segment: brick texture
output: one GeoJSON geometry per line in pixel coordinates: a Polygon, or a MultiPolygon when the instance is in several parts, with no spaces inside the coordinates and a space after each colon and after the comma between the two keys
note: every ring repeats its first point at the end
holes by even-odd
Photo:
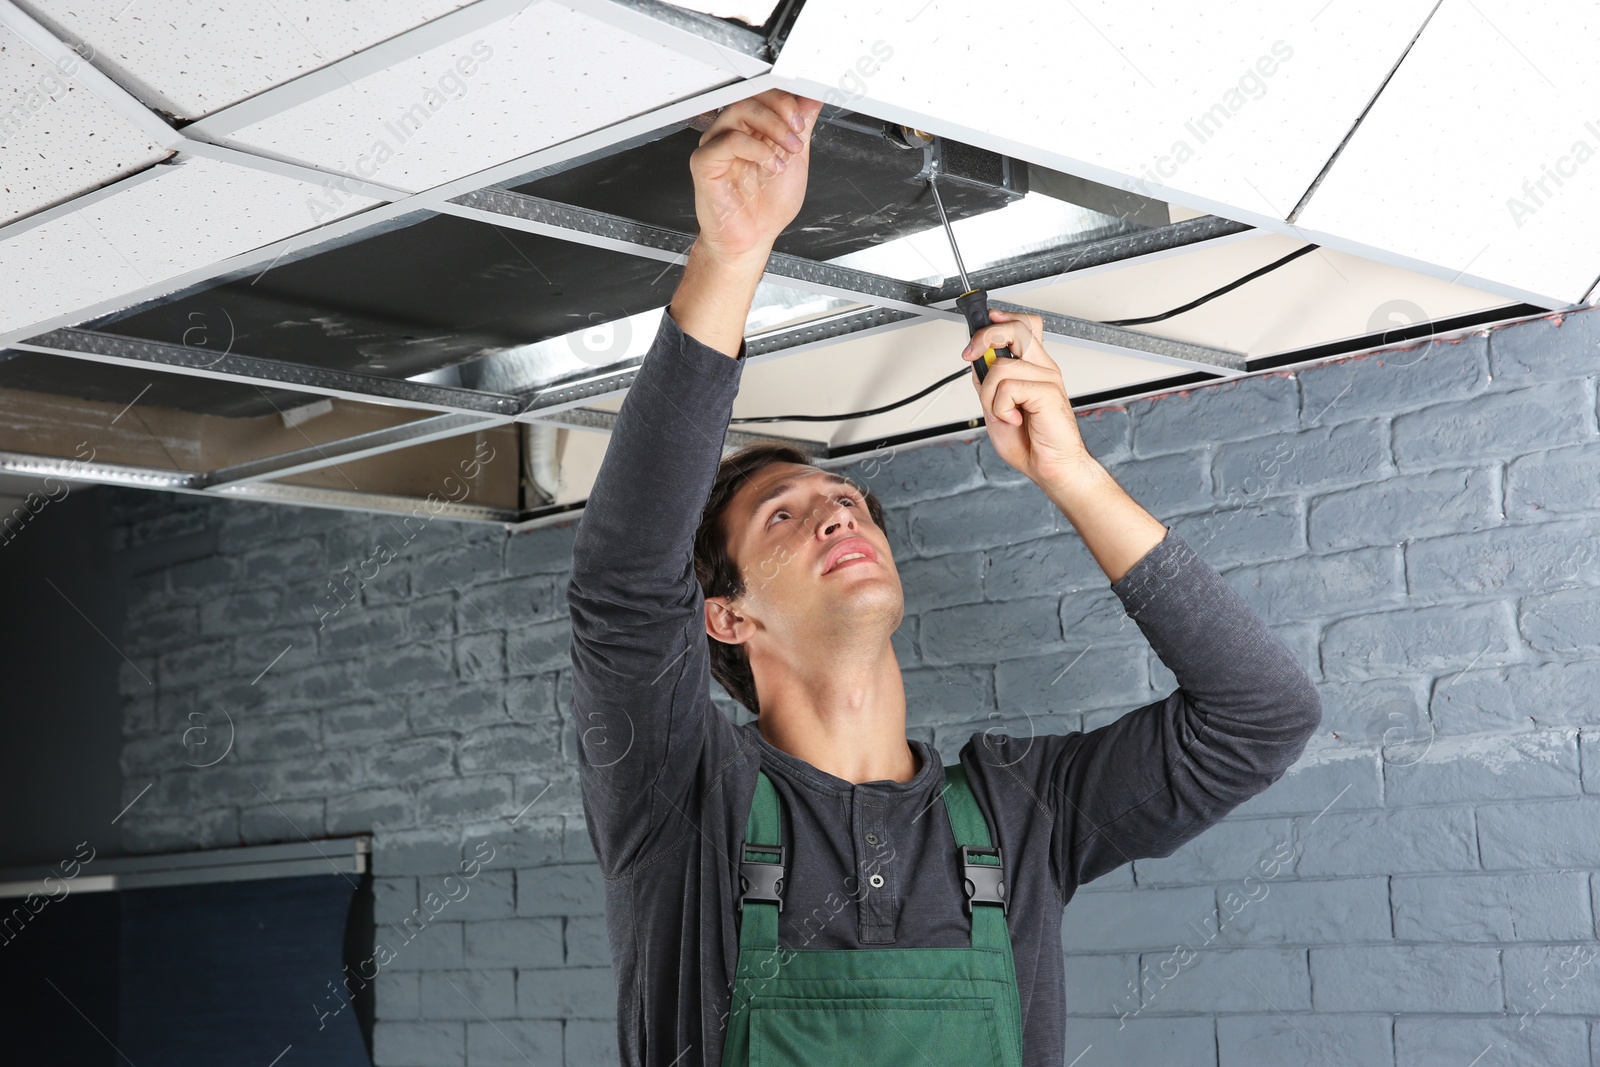
{"type": "MultiPolygon", "coordinates": [[[[1600,1064],[1600,961],[1593,958],[1600,888],[1600,444],[1595,401],[1600,312],[1589,311],[1079,412],[1086,443],[1136,500],[1192,542],[1300,658],[1324,697],[1324,727],[1289,774],[1172,855],[1119,868],[1077,894],[1066,909],[1067,1055],[1103,1064],[1600,1064]],[[1281,847],[1291,858],[1263,879],[1257,861],[1281,847]]],[[[475,526],[115,490],[113,545],[164,565],[128,576],[123,699],[124,847],[139,852],[373,833],[377,933],[396,953],[376,984],[376,1063],[387,1066],[616,1063],[616,1006],[603,897],[578,794],[564,590],[576,522],[514,535],[475,526]],[[463,861],[494,851],[468,878],[463,861]],[[162,541],[201,547],[161,555],[162,541]]],[[[1000,723],[1014,732],[1091,730],[1167,693],[1176,681],[1152,655],[1068,521],[994,452],[983,431],[840,467],[883,499],[908,604],[895,644],[905,675],[911,731],[953,758],[968,734],[1000,723]]],[[[749,718],[714,684],[713,698],[738,723],[749,718]]]]}

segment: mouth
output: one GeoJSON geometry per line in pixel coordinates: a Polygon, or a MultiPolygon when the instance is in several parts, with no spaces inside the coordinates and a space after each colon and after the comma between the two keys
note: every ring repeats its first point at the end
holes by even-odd
{"type": "Polygon", "coordinates": [[[842,567],[860,563],[877,562],[877,555],[869,543],[857,536],[840,542],[830,552],[823,573],[829,573],[842,567]]]}

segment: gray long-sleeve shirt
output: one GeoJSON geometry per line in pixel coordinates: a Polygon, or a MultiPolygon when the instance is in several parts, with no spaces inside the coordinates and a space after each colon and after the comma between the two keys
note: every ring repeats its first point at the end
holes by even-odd
{"type": "MultiPolygon", "coordinates": [[[[737,728],[713,703],[702,594],[692,567],[692,538],[710,492],[745,362],[701,344],[663,313],[660,330],[623,404],[577,531],[568,593],[580,780],[587,826],[606,884],[607,929],[618,988],[618,1044],[624,1065],[720,1065],[738,951],[737,862],[759,770],[765,770],[783,799],[790,861],[779,935],[782,948],[954,947],[970,944],[956,849],[946,820],[919,817],[943,788],[943,760],[930,744],[908,738],[920,766],[912,780],[849,783],[769,744],[753,722],[737,728]]],[[[1111,587],[1181,688],[1096,730],[997,741],[991,750],[976,732],[957,755],[1003,855],[1027,1067],[1060,1067],[1067,1027],[1060,932],[1064,908],[1080,885],[1136,858],[1166,856],[1278,779],[1298,758],[1322,716],[1318,693],[1288,650],[1229,585],[1171,528],[1162,540],[1111,587]]]]}

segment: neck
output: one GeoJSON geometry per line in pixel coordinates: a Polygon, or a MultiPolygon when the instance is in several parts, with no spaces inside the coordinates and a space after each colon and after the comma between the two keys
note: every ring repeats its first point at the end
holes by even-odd
{"type": "Polygon", "coordinates": [[[808,656],[804,665],[779,663],[753,665],[761,710],[757,724],[767,742],[829,774],[852,783],[888,780],[898,782],[910,781],[920,769],[920,759],[906,740],[906,703],[901,671],[892,644],[886,641],[873,653],[857,660],[808,656]]]}

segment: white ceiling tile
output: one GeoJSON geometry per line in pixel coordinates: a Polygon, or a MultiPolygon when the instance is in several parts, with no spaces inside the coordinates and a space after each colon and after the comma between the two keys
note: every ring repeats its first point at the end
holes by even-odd
{"type": "Polygon", "coordinates": [[[1297,221],[1306,232],[1328,234],[1456,273],[1467,282],[1487,281],[1551,307],[1581,301],[1600,271],[1600,108],[1600,65],[1593,54],[1600,39],[1600,13],[1594,6],[1557,2],[1511,4],[1500,0],[1446,0],[1297,221]]]}
{"type": "Polygon", "coordinates": [[[248,0],[242,4],[212,0],[111,0],[93,4],[78,0],[22,0],[17,4],[69,43],[86,45],[84,54],[151,107],[182,119],[194,119],[338,60],[465,5],[465,0],[344,0],[336,4],[320,0],[248,0]]]}
{"type": "Polygon", "coordinates": [[[170,154],[74,79],[79,60],[66,59],[59,67],[7,28],[0,27],[0,184],[0,225],[69,199],[141,169],[170,154]]]}
{"type": "Polygon", "coordinates": [[[415,192],[595,130],[733,80],[730,74],[555,2],[545,2],[424,54],[369,75],[225,136],[230,145],[309,163],[415,192]]]}
{"type": "MultiPolygon", "coordinates": [[[[153,176],[143,175],[0,243],[0,276],[10,279],[6,300],[0,303],[0,334],[165,280],[312,228],[312,205],[327,193],[316,185],[202,158],[188,158],[180,163],[158,165],[153,176]]],[[[375,201],[349,197],[325,217],[336,217],[371,206],[375,201]]]]}
{"type": "Polygon", "coordinates": [[[884,5],[848,0],[807,0],[773,71],[816,97],[1145,195],[1246,219],[1285,219],[1348,132],[1425,18],[1434,0],[1364,0],[1286,5],[1276,0],[1252,0],[1202,7],[1132,5],[1116,0],[1087,0],[1066,4],[1011,0],[981,4],[934,0],[926,4],[884,5]]]}

